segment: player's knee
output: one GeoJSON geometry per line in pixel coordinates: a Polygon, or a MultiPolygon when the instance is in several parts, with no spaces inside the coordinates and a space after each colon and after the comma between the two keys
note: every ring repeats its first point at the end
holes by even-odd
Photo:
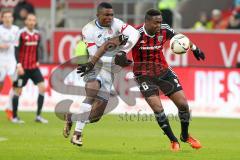
{"type": "Polygon", "coordinates": [[[98,117],[90,119],[90,123],[94,123],[98,122],[101,118],[102,117],[98,117]]]}
{"type": "Polygon", "coordinates": [[[20,96],[22,93],[22,88],[14,88],[13,91],[14,95],[20,96]]]}
{"type": "Polygon", "coordinates": [[[40,94],[44,94],[46,92],[46,88],[44,84],[43,83],[38,85],[39,91],[40,94]]]}
{"type": "Polygon", "coordinates": [[[181,111],[189,111],[189,106],[187,102],[188,101],[181,101],[178,105],[178,109],[181,111]]]}

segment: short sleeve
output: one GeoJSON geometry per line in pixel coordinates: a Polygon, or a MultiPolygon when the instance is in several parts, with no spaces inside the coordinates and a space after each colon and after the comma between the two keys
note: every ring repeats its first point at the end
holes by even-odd
{"type": "Polygon", "coordinates": [[[94,32],[90,30],[92,29],[90,28],[86,26],[87,27],[84,27],[82,31],[83,41],[86,43],[89,55],[94,55],[96,53],[97,49],[97,47],[92,35],[94,34],[90,32],[94,32]]]}
{"type": "Polygon", "coordinates": [[[125,23],[121,20],[116,18],[114,18],[114,27],[119,33],[123,33],[124,31],[128,26],[129,25],[125,23]]]}
{"type": "Polygon", "coordinates": [[[175,31],[167,24],[162,24],[161,27],[161,29],[166,29],[167,33],[167,39],[171,39],[175,34],[175,31]]]}

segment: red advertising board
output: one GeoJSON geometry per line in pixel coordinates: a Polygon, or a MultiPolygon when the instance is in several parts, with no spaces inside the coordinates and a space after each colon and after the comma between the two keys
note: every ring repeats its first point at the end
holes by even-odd
{"type": "MultiPolygon", "coordinates": [[[[209,116],[232,117],[240,117],[240,69],[231,69],[209,68],[175,67],[174,70],[177,74],[180,80],[181,85],[182,85],[190,106],[194,115],[199,116],[209,116]]],[[[137,85],[133,86],[131,81],[128,80],[133,78],[129,74],[132,70],[123,70],[124,72],[122,78],[115,78],[115,84],[121,87],[125,91],[119,93],[122,100],[118,104],[118,108],[115,113],[122,113],[129,111],[137,112],[139,110],[149,113],[151,112],[144,99],[138,96],[131,98],[131,100],[136,99],[136,103],[134,106],[130,106],[123,100],[124,96],[130,97],[130,92],[134,90],[134,95],[140,94],[139,90],[134,89],[137,85]]],[[[78,98],[82,95],[75,95],[64,93],[60,93],[52,88],[50,86],[49,79],[52,72],[57,66],[55,65],[41,65],[41,71],[44,76],[47,88],[46,97],[44,105],[44,109],[47,111],[53,111],[57,103],[65,99],[73,99],[79,106],[83,98],[78,98]]],[[[34,110],[36,107],[36,101],[38,94],[37,87],[30,81],[24,89],[21,97],[20,104],[22,110],[34,110]],[[29,97],[33,97],[30,100],[29,97]]],[[[85,83],[83,81],[76,72],[72,72],[61,85],[65,85],[84,86],[85,83]]],[[[6,106],[9,97],[8,95],[11,88],[11,83],[9,79],[7,79],[4,85],[0,100],[0,110],[6,106]]],[[[166,96],[161,96],[163,102],[163,106],[166,107],[167,112],[176,112],[176,107],[169,100],[166,96]]]]}
{"type": "MultiPolygon", "coordinates": [[[[193,66],[216,67],[232,67],[236,65],[237,60],[238,58],[240,62],[240,33],[214,33],[184,32],[193,42],[203,50],[206,55],[206,59],[204,62],[200,61],[200,62],[196,60],[190,51],[186,54],[181,56],[173,54],[168,46],[168,42],[164,50],[165,56],[168,62],[172,66],[193,66]]],[[[58,31],[54,33],[54,62],[58,63],[62,63],[72,57],[72,52],[77,40],[79,40],[80,31],[74,31],[68,30],[70,31],[58,31]]]]}

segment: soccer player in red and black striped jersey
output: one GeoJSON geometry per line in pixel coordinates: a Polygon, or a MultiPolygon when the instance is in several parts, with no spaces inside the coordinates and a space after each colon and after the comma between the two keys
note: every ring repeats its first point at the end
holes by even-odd
{"type": "Polygon", "coordinates": [[[17,123],[23,123],[23,122],[17,115],[17,113],[19,97],[22,91],[22,88],[26,85],[28,80],[31,79],[35,85],[37,85],[39,90],[39,94],[37,102],[37,112],[35,122],[47,123],[48,121],[40,116],[42,110],[44,99],[45,87],[44,80],[39,68],[38,55],[40,43],[40,34],[35,28],[37,22],[36,20],[36,16],[33,14],[29,14],[26,19],[25,22],[26,26],[24,28],[20,30],[19,37],[19,44],[16,50],[17,70],[17,72],[18,76],[16,82],[15,80],[13,85],[14,91],[14,96],[12,97],[13,111],[13,117],[12,122],[17,123]]]}
{"type": "MultiPolygon", "coordinates": [[[[181,133],[180,137],[181,141],[189,143],[191,147],[196,149],[201,148],[200,142],[189,135],[188,130],[189,123],[190,119],[190,114],[189,107],[187,101],[181,85],[177,76],[167,63],[163,54],[163,47],[164,43],[172,38],[175,34],[174,30],[170,28],[168,24],[162,24],[162,16],[160,11],[153,9],[151,9],[146,12],[145,19],[145,23],[137,29],[140,34],[140,38],[132,50],[134,65],[133,70],[136,80],[140,87],[140,90],[145,98],[145,99],[155,113],[156,120],[161,128],[168,137],[171,142],[171,149],[174,151],[178,151],[180,147],[178,140],[175,136],[171,129],[168,119],[164,112],[159,95],[159,89],[167,96],[172,100],[177,107],[179,111],[179,116],[181,123],[181,133]]],[[[191,42],[191,49],[194,55],[197,60],[205,60],[205,54],[191,42]]]]}
{"type": "MultiPolygon", "coordinates": [[[[201,148],[200,142],[189,135],[188,130],[190,118],[190,113],[188,104],[184,93],[181,85],[177,76],[169,66],[164,57],[163,52],[163,46],[165,42],[172,38],[175,34],[174,30],[169,27],[169,25],[162,23],[162,16],[160,11],[153,9],[151,9],[146,12],[145,19],[145,23],[137,29],[140,33],[140,37],[135,45],[132,50],[134,65],[133,70],[136,80],[145,99],[154,112],[157,121],[159,125],[164,132],[168,137],[171,143],[171,149],[174,151],[178,151],[180,147],[178,140],[175,136],[171,129],[168,119],[164,112],[159,95],[159,89],[167,96],[171,99],[178,108],[179,112],[179,116],[181,123],[181,133],[180,137],[181,141],[189,143],[191,147],[197,149],[201,148]]],[[[91,68],[91,64],[95,64],[95,61],[99,59],[102,56],[104,48],[106,48],[107,42],[102,46],[101,46],[91,61],[86,64],[81,65],[87,68],[85,70],[80,72],[88,72],[91,68]]],[[[129,62],[126,57],[126,53],[122,51],[115,58],[115,63],[121,66],[127,66],[129,62]]],[[[194,55],[197,60],[204,60],[205,56],[203,52],[191,42],[191,49],[194,55]]]]}

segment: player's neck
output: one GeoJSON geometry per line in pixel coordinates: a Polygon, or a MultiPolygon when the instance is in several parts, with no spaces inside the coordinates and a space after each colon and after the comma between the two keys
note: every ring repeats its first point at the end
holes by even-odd
{"type": "Polygon", "coordinates": [[[7,24],[3,24],[4,27],[7,28],[11,28],[12,25],[7,24]]]}
{"type": "Polygon", "coordinates": [[[30,32],[33,32],[34,29],[28,28],[26,29],[30,32]]]}
{"type": "Polygon", "coordinates": [[[144,32],[145,30],[146,34],[152,37],[156,34],[154,33],[152,33],[144,24],[143,28],[144,26],[144,32]]]}

